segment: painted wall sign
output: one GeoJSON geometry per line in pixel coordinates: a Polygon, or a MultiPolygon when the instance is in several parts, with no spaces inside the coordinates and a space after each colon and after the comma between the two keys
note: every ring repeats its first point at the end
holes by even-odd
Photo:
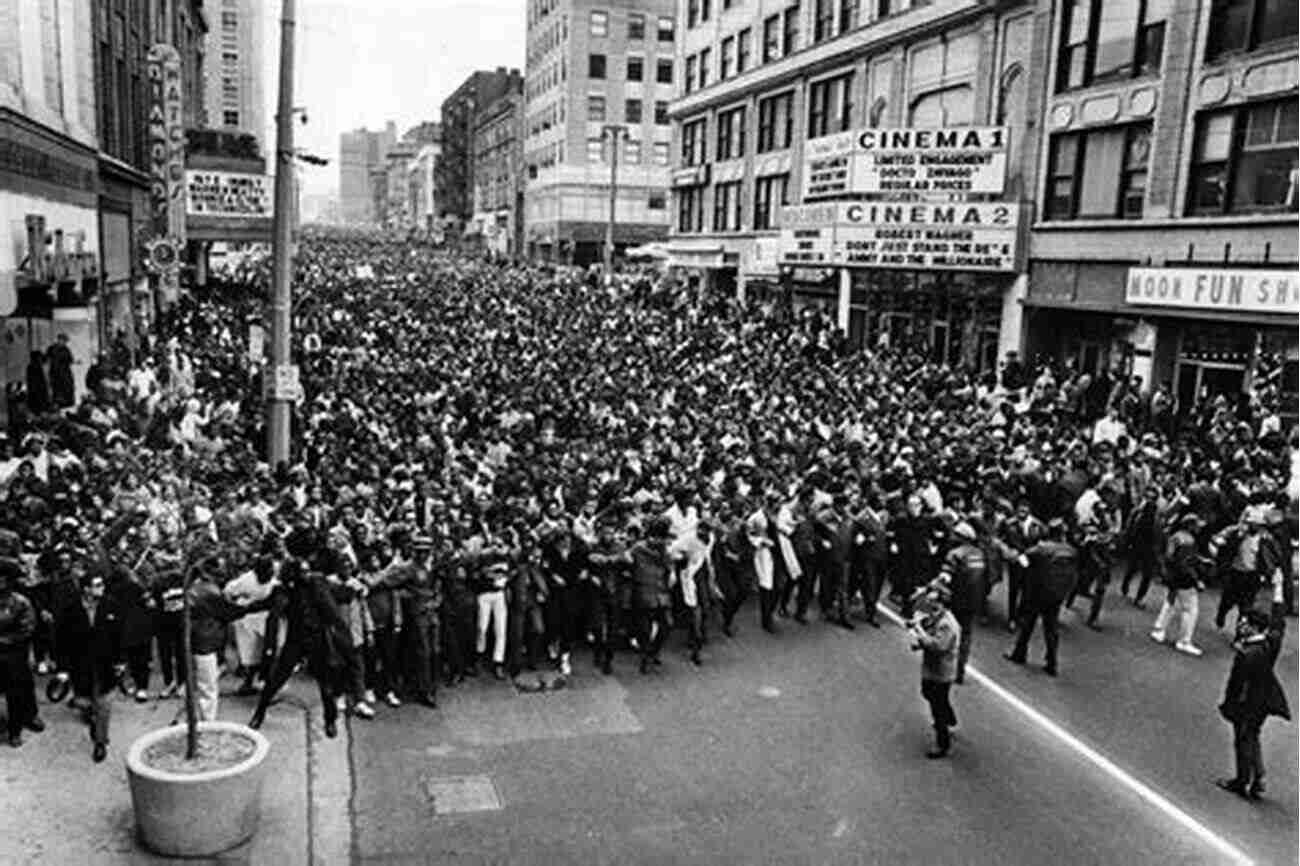
{"type": "Polygon", "coordinates": [[[1250,313],[1277,313],[1295,315],[1300,312],[1300,271],[1273,269],[1186,268],[1129,268],[1125,296],[1129,304],[1147,306],[1250,313]]]}
{"type": "Polygon", "coordinates": [[[805,144],[804,201],[859,193],[886,194],[904,197],[931,195],[1002,194],[1005,185],[1008,133],[1006,127],[953,127],[934,129],[863,129],[812,140],[805,144]]]}

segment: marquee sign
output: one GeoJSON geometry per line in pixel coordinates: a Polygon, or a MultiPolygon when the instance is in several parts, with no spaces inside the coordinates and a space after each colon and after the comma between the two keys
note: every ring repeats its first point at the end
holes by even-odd
{"type": "Polygon", "coordinates": [[[850,194],[885,194],[895,197],[922,197],[928,195],[1001,195],[1005,185],[1008,133],[1007,127],[950,127],[917,129],[864,129],[807,141],[803,193],[805,202],[850,194]]]}
{"type": "Polygon", "coordinates": [[[978,204],[835,202],[782,208],[781,255],[782,263],[818,266],[850,265],[889,268],[996,271],[1016,270],[1015,249],[1020,210],[1016,203],[978,204]]]}
{"type": "Polygon", "coordinates": [[[186,215],[222,218],[269,218],[272,214],[269,181],[265,175],[233,172],[187,170],[185,174],[186,184],[186,215]]]}
{"type": "Polygon", "coordinates": [[[1300,311],[1300,272],[1295,270],[1176,267],[1172,268],[1130,268],[1127,275],[1126,300],[1129,304],[1160,307],[1250,313],[1279,313],[1294,316],[1300,311]]]}

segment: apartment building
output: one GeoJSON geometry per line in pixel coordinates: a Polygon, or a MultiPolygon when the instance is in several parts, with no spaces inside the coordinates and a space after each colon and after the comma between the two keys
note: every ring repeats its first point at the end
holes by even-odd
{"type": "Polygon", "coordinates": [[[340,134],[339,158],[340,185],[339,189],[341,218],[345,225],[369,225],[375,222],[377,211],[375,204],[375,189],[372,185],[372,173],[383,164],[386,153],[397,140],[395,123],[389,122],[383,130],[372,131],[362,128],[340,134]]]}
{"type": "Polygon", "coordinates": [[[479,70],[468,76],[440,105],[442,148],[437,174],[438,198],[443,216],[466,228],[474,216],[475,134],[479,121],[487,110],[506,94],[517,92],[523,87],[520,70],[498,67],[493,70],[479,70]]]}
{"type": "Polygon", "coordinates": [[[204,85],[209,127],[229,132],[241,132],[252,135],[261,143],[266,135],[265,127],[263,42],[266,4],[261,0],[221,0],[208,4],[209,30],[204,59],[204,85]]]}
{"type": "Polygon", "coordinates": [[[825,308],[857,344],[909,344],[924,349],[932,358],[987,369],[1019,341],[1028,191],[1034,189],[1038,132],[1032,107],[1041,100],[1044,27],[1033,3],[978,0],[682,0],[678,56],[682,87],[671,106],[673,221],[669,263],[710,286],[747,295],[784,295],[799,305],[825,308]]]}
{"type": "Polygon", "coordinates": [[[518,256],[522,250],[522,220],[524,173],[522,162],[523,82],[519,80],[518,85],[484,108],[476,124],[474,148],[474,213],[473,228],[482,236],[485,248],[501,256],[518,256]]]}
{"type": "Polygon", "coordinates": [[[611,190],[615,192],[614,243],[617,250],[666,238],[669,227],[667,194],[671,134],[668,111],[677,75],[674,52],[679,34],[673,0],[529,0],[527,7],[527,48],[523,153],[528,175],[524,198],[524,242],[531,257],[588,264],[602,258],[610,213],[611,190]]]}
{"type": "Polygon", "coordinates": [[[1297,118],[1297,4],[1249,0],[1126,3],[1115,0],[1042,0],[1036,13],[1050,25],[1045,62],[1050,78],[1041,121],[1044,129],[1028,265],[1026,346],[1030,352],[1060,355],[1092,373],[1107,368],[1154,384],[1169,383],[1184,409],[1208,395],[1235,398],[1258,377],[1274,379],[1295,407],[1299,283],[1297,279],[1297,159],[1300,147],[1297,118]]]}

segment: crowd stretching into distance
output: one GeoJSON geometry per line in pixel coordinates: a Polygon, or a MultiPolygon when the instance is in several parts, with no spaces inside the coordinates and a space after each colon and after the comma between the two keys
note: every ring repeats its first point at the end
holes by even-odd
{"type": "Polygon", "coordinates": [[[709,644],[755,626],[775,635],[753,651],[782,653],[781,630],[806,627],[811,614],[847,630],[881,624],[880,608],[898,610],[923,653],[923,690],[934,713],[937,757],[949,749],[949,685],[962,682],[976,623],[1006,628],[1010,662],[1027,663],[1032,631],[1042,622],[1046,673],[1058,675],[1058,614],[1068,606],[1086,624],[1103,630],[1114,604],[1150,605],[1152,637],[1194,657],[1200,590],[1218,589],[1217,626],[1277,628],[1278,610],[1294,607],[1296,421],[1277,390],[1276,359],[1260,358],[1250,393],[1177,405],[1168,386],[1013,357],[986,375],[935,364],[923,345],[851,347],[824,315],[771,299],[746,304],[636,271],[607,280],[577,269],[482,262],[386,239],[310,235],[297,251],[294,349],[305,392],[295,411],[291,465],[266,464],[261,374],[249,358],[249,322],[260,321],[269,285],[259,265],[186,295],[138,351],[120,340],[86,373],[87,396],[75,405],[65,362],[34,360],[0,452],[0,660],[7,677],[9,742],[41,727],[27,666],[89,710],[97,760],[104,758],[111,692],[120,689],[141,701],[176,695],[184,676],[180,641],[183,580],[192,577],[194,684],[203,717],[216,717],[222,668],[238,665],[239,693],[259,696],[253,726],[300,662],[319,683],[329,735],[341,709],[367,719],[381,702],[437,704],[438,690],[496,678],[523,690],[561,688],[570,676],[671,675],[673,665],[709,664],[709,644]]]}

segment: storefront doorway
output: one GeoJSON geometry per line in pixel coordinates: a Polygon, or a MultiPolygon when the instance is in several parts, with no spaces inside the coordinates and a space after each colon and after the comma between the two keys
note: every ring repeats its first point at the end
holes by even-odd
{"type": "Polygon", "coordinates": [[[1177,365],[1175,385],[1180,406],[1185,412],[1197,404],[1200,397],[1211,400],[1220,395],[1228,396],[1233,406],[1242,390],[1246,374],[1246,366],[1242,364],[1212,362],[1183,359],[1177,365]]]}

